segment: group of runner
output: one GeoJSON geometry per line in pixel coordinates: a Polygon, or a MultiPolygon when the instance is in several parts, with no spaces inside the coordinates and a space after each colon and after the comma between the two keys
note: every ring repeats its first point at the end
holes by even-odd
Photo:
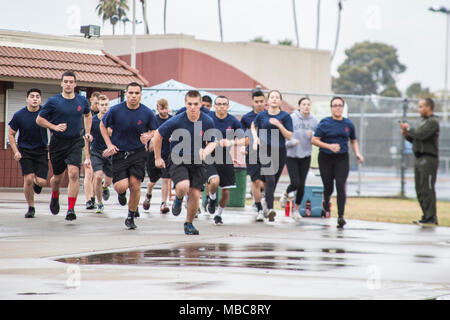
{"type": "Polygon", "coordinates": [[[226,96],[217,96],[214,101],[194,90],[187,91],[184,105],[174,116],[170,116],[168,101],[164,99],[157,100],[157,115],[141,103],[142,86],[134,82],[127,85],[125,92],[126,100],[110,108],[108,97],[97,93],[91,94],[90,101],[75,92],[77,81],[74,72],[65,72],[61,79],[62,93],[52,97],[41,107],[41,90],[31,88],[27,93],[27,106],[15,113],[9,124],[9,140],[16,160],[20,161],[24,182],[24,193],[29,207],[25,217],[31,218],[35,216],[34,193],[38,194],[46,183],[48,172],[48,153],[52,166],[50,212],[55,215],[60,212],[59,193],[63,175],[67,168],[69,180],[66,220],[76,220],[75,205],[79,190],[79,175],[84,151],[86,209],[96,209],[99,214],[104,212],[103,200],[109,198],[109,186],[113,184],[121,206],[128,205],[128,214],[124,224],[130,229],[136,229],[135,218],[139,217],[141,186],[147,172],[149,179],[142,209],[149,210],[154,185],[162,178],[160,213],[165,214],[170,211],[177,217],[181,212],[183,199],[187,202],[187,212],[184,227],[185,234],[199,234],[193,223],[198,212],[202,191],[206,188],[203,209],[213,215],[215,224],[223,224],[222,215],[230,197],[230,189],[236,187],[234,169],[236,145],[239,152],[245,153],[246,165],[252,184],[251,190],[257,212],[255,221],[275,220],[274,200],[275,190],[285,164],[291,181],[279,201],[283,208],[291,192],[296,192],[294,211],[297,215],[303,196],[306,178],[310,166],[313,143],[319,147],[319,167],[324,187],[323,212],[329,215],[331,194],[336,180],[338,205],[338,227],[344,227],[345,184],[348,174],[348,140],[360,163],[364,158],[360,155],[353,123],[342,116],[344,100],[338,97],[331,99],[331,116],[319,122],[311,113],[311,100],[302,97],[297,110],[290,114],[282,110],[282,94],[275,89],[265,93],[258,90],[252,93],[252,109],[239,120],[228,112],[230,102],[226,96]],[[174,186],[176,196],[170,210],[167,204],[170,178],[174,186]],[[47,128],[52,134],[47,152],[47,128]],[[20,135],[16,144],[16,132],[20,135]]]}

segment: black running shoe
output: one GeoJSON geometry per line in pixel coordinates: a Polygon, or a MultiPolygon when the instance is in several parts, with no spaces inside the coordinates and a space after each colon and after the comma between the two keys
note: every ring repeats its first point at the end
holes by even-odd
{"type": "Polygon", "coordinates": [[[35,214],[35,208],[33,207],[29,207],[28,212],[25,214],[25,218],[34,218],[35,214]]]}
{"type": "Polygon", "coordinates": [[[139,210],[137,207],[136,210],[134,213],[134,217],[136,218],[140,217],[139,210]]]}
{"type": "Polygon", "coordinates": [[[424,225],[438,225],[438,223],[437,218],[427,219],[423,219],[422,217],[422,219],[418,221],[414,221],[415,224],[424,225]]]}
{"type": "Polygon", "coordinates": [[[216,209],[217,201],[217,199],[209,199],[208,207],[208,211],[210,214],[214,214],[216,209]]]}
{"type": "Polygon", "coordinates": [[[129,214],[125,221],[125,225],[126,225],[128,229],[133,230],[137,228],[137,227],[134,222],[134,216],[131,214],[129,214]]]}
{"type": "Polygon", "coordinates": [[[342,216],[339,216],[338,219],[337,224],[337,228],[343,228],[346,223],[346,222],[342,216]]]}
{"type": "Polygon", "coordinates": [[[199,235],[199,231],[194,227],[192,223],[186,222],[184,224],[184,231],[186,235],[199,235]]]}
{"type": "Polygon", "coordinates": [[[121,194],[118,194],[118,199],[119,203],[121,206],[125,206],[127,203],[126,192],[125,192],[121,194]]]}
{"type": "Polygon", "coordinates": [[[102,194],[103,199],[106,201],[108,200],[110,196],[110,192],[108,187],[103,187],[102,194]]]}
{"type": "Polygon", "coordinates": [[[214,221],[216,225],[220,224],[224,224],[223,223],[221,216],[217,215],[215,216],[214,217],[214,221]]]}
{"type": "Polygon", "coordinates": [[[33,182],[33,189],[36,194],[40,194],[42,189],[42,187],[33,182]]]}
{"type": "Polygon", "coordinates": [[[143,203],[143,208],[145,211],[149,210],[150,206],[151,198],[152,198],[152,194],[146,194],[146,197],[143,203]]]}
{"type": "Polygon", "coordinates": [[[202,204],[202,205],[204,212],[208,212],[207,209],[209,201],[210,200],[209,195],[207,195],[205,200],[202,204]]]}
{"type": "Polygon", "coordinates": [[[172,213],[174,216],[178,216],[181,212],[182,208],[182,200],[180,200],[175,197],[175,199],[172,205],[172,213]]]}
{"type": "Polygon", "coordinates": [[[53,197],[51,198],[50,207],[51,212],[53,215],[57,215],[59,213],[60,207],[59,202],[59,198],[53,198],[53,197]]]}
{"type": "Polygon", "coordinates": [[[76,216],[74,210],[75,209],[69,209],[67,212],[65,220],[72,221],[72,220],[76,220],[76,216]]]}
{"type": "Polygon", "coordinates": [[[88,210],[94,209],[96,208],[95,204],[92,200],[88,200],[86,203],[86,209],[90,209],[88,210]]]}

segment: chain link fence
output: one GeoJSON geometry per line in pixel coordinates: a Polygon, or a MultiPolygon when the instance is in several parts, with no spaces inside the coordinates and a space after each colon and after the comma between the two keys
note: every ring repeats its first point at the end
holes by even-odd
{"type": "MultiPolygon", "coordinates": [[[[418,100],[375,96],[340,95],[346,102],[344,112],[345,116],[352,120],[355,125],[361,151],[365,160],[363,165],[358,165],[356,158],[350,157],[350,173],[347,186],[348,196],[398,196],[415,197],[413,168],[414,162],[414,156],[412,152],[412,145],[401,136],[398,120],[406,120],[414,126],[420,119],[418,111],[418,100]]],[[[439,144],[440,162],[436,187],[438,199],[445,200],[450,200],[450,125],[445,106],[444,101],[436,100],[435,114],[440,118],[440,135],[439,144]]],[[[202,95],[208,95],[213,99],[221,94],[230,98],[230,113],[239,118],[251,109],[251,94],[255,89],[198,88],[202,95]]],[[[310,98],[312,106],[311,113],[319,119],[330,116],[330,100],[335,95],[316,94],[293,92],[282,92],[284,109],[291,112],[296,108],[299,99],[306,96],[310,98]]],[[[156,101],[161,98],[166,98],[173,113],[184,105],[184,94],[191,88],[170,88],[160,89],[145,88],[143,92],[143,103],[152,109],[156,111],[156,101]]],[[[313,154],[311,175],[318,176],[317,163],[317,147],[313,154]]],[[[281,179],[278,192],[282,191],[289,178],[286,173],[281,179]]]]}

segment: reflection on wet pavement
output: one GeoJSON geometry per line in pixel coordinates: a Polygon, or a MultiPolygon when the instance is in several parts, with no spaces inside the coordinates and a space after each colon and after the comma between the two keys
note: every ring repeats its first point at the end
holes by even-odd
{"type": "Polygon", "coordinates": [[[293,247],[282,244],[262,243],[235,245],[224,243],[215,244],[203,243],[195,243],[193,244],[182,244],[166,249],[137,250],[137,251],[103,253],[79,257],[63,258],[56,260],[63,263],[80,264],[135,265],[144,266],[191,267],[225,267],[307,271],[325,271],[337,268],[352,267],[348,260],[348,255],[368,254],[368,252],[348,251],[341,248],[325,248],[314,250],[293,247]]]}

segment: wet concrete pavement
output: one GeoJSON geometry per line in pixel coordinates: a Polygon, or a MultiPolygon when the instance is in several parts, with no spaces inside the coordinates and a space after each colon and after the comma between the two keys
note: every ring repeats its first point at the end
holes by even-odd
{"type": "MultiPolygon", "coordinates": [[[[200,232],[200,236],[188,236],[183,234],[184,209],[179,217],[160,215],[157,205],[151,207],[148,214],[140,207],[141,217],[136,220],[137,230],[126,230],[124,223],[126,209],[118,204],[115,191],[106,203],[103,216],[84,208],[84,200],[81,196],[76,208],[77,220],[70,222],[64,220],[67,203],[66,193],[62,192],[60,215],[52,216],[48,210],[49,192],[36,196],[36,219],[23,219],[26,208],[21,191],[0,190],[0,299],[251,299],[418,299],[447,298],[450,294],[450,227],[426,227],[348,220],[345,230],[336,229],[336,219],[304,219],[297,221],[279,212],[275,222],[255,223],[253,209],[226,209],[223,215],[224,225],[216,226],[209,214],[202,213],[194,223],[200,232]]],[[[152,203],[160,203],[156,192],[152,203]]]]}

